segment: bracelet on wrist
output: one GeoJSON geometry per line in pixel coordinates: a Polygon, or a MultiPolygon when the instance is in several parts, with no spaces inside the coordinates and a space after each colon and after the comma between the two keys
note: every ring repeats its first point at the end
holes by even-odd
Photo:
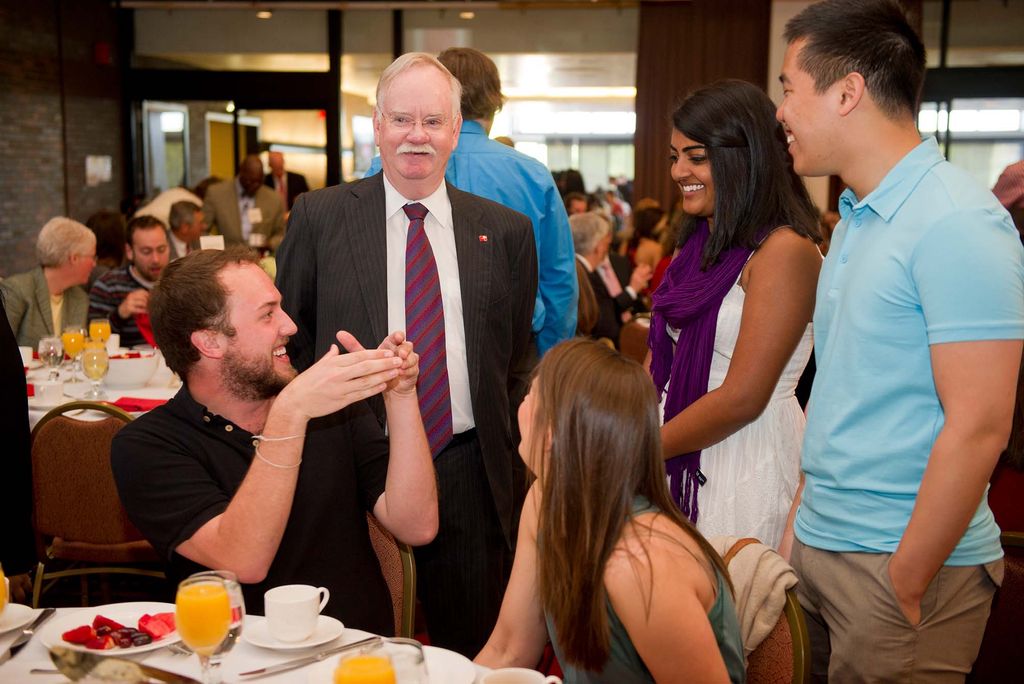
{"type": "Polygon", "coordinates": [[[257,443],[254,452],[254,456],[258,459],[271,466],[280,469],[291,469],[298,468],[302,461],[301,456],[296,463],[286,465],[277,463],[268,459],[261,454],[259,450],[259,444],[257,443]]]}

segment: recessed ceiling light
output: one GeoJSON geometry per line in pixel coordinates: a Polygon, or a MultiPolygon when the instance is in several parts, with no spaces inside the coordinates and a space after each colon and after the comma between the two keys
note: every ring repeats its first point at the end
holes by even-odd
{"type": "Polygon", "coordinates": [[[461,19],[468,20],[475,18],[475,13],[471,11],[463,11],[458,14],[461,19]]]}
{"type": "Polygon", "coordinates": [[[257,19],[270,19],[273,15],[272,11],[266,10],[261,10],[256,13],[257,19]]]}

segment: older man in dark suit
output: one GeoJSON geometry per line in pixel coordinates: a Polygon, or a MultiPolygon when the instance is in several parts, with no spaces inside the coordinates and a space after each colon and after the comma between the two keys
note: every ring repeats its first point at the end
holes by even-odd
{"type": "Polygon", "coordinates": [[[283,152],[273,151],[268,153],[268,164],[271,170],[264,178],[264,184],[278,193],[282,200],[286,211],[290,211],[299,195],[310,190],[305,175],[285,170],[285,162],[283,152]]]}
{"type": "Polygon", "coordinates": [[[384,171],[362,181],[301,195],[293,209],[287,235],[278,254],[278,281],[285,307],[299,328],[288,350],[300,368],[325,352],[339,328],[351,331],[366,347],[392,330],[404,330],[420,355],[419,401],[439,480],[440,529],[435,542],[416,551],[419,594],[424,604],[431,641],[473,657],[486,640],[496,620],[512,560],[514,533],[519,512],[512,478],[517,459],[510,426],[509,380],[528,347],[537,278],[537,261],[531,222],[524,215],[445,184],[444,171],[461,129],[459,83],[435,58],[420,52],[401,56],[384,73],[378,85],[374,126],[384,171]]]}

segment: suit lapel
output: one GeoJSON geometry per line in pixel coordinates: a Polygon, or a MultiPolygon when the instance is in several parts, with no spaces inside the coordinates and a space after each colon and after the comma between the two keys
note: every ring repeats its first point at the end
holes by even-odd
{"type": "MultiPolygon", "coordinates": [[[[47,282],[44,274],[42,268],[37,268],[33,274],[35,295],[37,300],[37,305],[42,316],[44,326],[50,335],[60,335],[62,331],[56,331],[52,330],[53,322],[49,291],[47,282]]],[[[65,323],[62,318],[62,325],[65,323]]]]}
{"type": "Polygon", "coordinates": [[[484,349],[483,340],[487,318],[487,303],[490,299],[491,255],[493,250],[486,238],[490,237],[488,227],[482,224],[480,207],[476,203],[469,201],[466,194],[448,184],[448,193],[451,204],[458,264],[471,395],[478,396],[480,369],[479,350],[484,349]]]}
{"type": "Polygon", "coordinates": [[[387,244],[384,188],[381,173],[363,182],[355,184],[350,191],[354,199],[348,212],[343,211],[339,214],[345,217],[350,247],[350,254],[356,270],[364,303],[369,316],[373,340],[359,340],[368,348],[377,346],[388,333],[387,292],[387,244]]]}
{"type": "Polygon", "coordinates": [[[221,231],[227,241],[243,242],[239,204],[239,196],[233,180],[231,180],[228,195],[230,203],[224,218],[225,230],[221,231]]]}

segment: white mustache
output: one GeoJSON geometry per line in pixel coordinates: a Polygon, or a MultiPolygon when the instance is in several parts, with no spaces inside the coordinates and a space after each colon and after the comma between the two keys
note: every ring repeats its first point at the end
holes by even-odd
{"type": "Polygon", "coordinates": [[[404,143],[399,146],[397,152],[398,154],[419,153],[425,153],[433,155],[436,155],[436,150],[431,144],[418,144],[404,143]]]}

